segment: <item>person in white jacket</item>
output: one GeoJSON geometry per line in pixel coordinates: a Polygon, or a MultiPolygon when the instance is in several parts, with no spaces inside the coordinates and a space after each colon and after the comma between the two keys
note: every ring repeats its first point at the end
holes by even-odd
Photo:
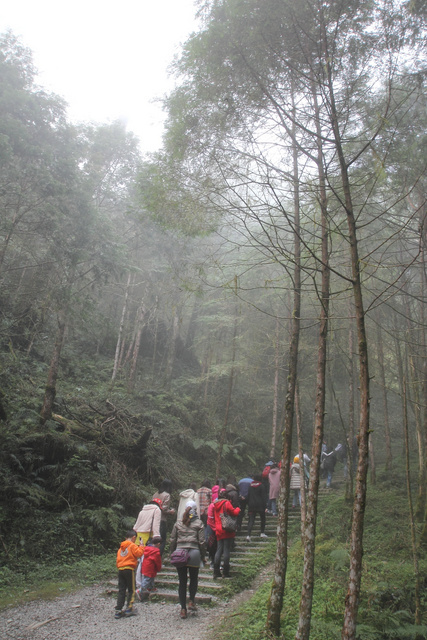
{"type": "Polygon", "coordinates": [[[196,508],[198,517],[200,517],[199,495],[197,493],[197,486],[195,483],[191,483],[189,489],[184,490],[180,492],[179,497],[179,503],[177,513],[177,522],[181,521],[185,511],[187,502],[190,500],[194,501],[196,504],[196,508]]]}
{"type": "Polygon", "coordinates": [[[140,544],[141,540],[145,547],[149,537],[160,536],[160,527],[162,507],[162,501],[159,499],[153,499],[148,504],[143,507],[138,516],[133,528],[137,533],[136,544],[140,544]]]}

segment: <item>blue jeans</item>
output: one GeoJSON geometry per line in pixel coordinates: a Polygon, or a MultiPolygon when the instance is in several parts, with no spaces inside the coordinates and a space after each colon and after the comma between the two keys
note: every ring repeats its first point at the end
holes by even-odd
{"type": "Polygon", "coordinates": [[[143,575],[142,577],[141,586],[141,591],[143,591],[150,590],[154,588],[154,582],[155,578],[143,575]]]}
{"type": "Polygon", "coordinates": [[[297,507],[299,502],[299,506],[301,506],[301,490],[299,489],[294,489],[294,492],[292,504],[293,507],[297,507]]]}
{"type": "Polygon", "coordinates": [[[273,514],[273,515],[277,515],[277,500],[273,498],[272,500],[271,498],[271,510],[273,514]]]}

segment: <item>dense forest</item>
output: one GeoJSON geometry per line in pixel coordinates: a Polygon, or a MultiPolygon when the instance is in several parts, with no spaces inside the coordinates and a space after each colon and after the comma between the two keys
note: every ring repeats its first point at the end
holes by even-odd
{"type": "MultiPolygon", "coordinates": [[[[189,38],[173,65],[177,88],[164,100],[167,117],[163,149],[143,156],[138,139],[120,123],[76,125],[68,121],[65,101],[39,87],[30,51],[10,32],[0,38],[0,572],[16,568],[18,555],[30,546],[33,559],[92,552],[96,539],[111,549],[164,476],[172,479],[176,491],[204,478],[260,470],[270,457],[288,467],[296,451],[311,457],[310,480],[303,503],[303,575],[297,638],[310,638],[321,445],[344,444],[348,461],[346,497],[350,515],[348,588],[344,606],[343,638],[354,638],[361,585],[364,515],[368,486],[377,483],[377,472],[391,480],[397,465],[406,470],[415,577],[415,624],[422,621],[418,561],[426,546],[427,350],[427,176],[425,8],[422,2],[368,1],[207,0],[199,3],[200,29],[189,38]]],[[[267,623],[269,633],[278,637],[287,569],[288,474],[282,474],[277,553],[267,623]]]]}

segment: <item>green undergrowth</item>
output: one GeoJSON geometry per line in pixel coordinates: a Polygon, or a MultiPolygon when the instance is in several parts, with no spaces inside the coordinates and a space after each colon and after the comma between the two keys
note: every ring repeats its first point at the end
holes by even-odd
{"type": "Polygon", "coordinates": [[[10,606],[16,606],[32,600],[41,599],[52,599],[70,592],[74,592],[82,587],[102,583],[116,577],[115,554],[109,553],[88,558],[77,559],[70,559],[69,562],[62,561],[55,564],[51,563],[44,563],[28,560],[21,566],[19,571],[13,571],[6,567],[0,567],[0,610],[10,606]]]}
{"type": "Polygon", "coordinates": [[[224,584],[221,591],[221,599],[227,599],[245,589],[250,587],[253,581],[259,573],[261,569],[273,561],[276,549],[275,539],[271,539],[266,543],[254,554],[250,555],[250,560],[240,567],[237,572],[232,571],[232,579],[228,580],[223,580],[224,584]]]}
{"type": "MultiPolygon", "coordinates": [[[[410,542],[410,533],[405,493],[401,488],[377,485],[369,490],[366,510],[362,586],[357,631],[357,640],[417,640],[427,637],[427,564],[425,555],[420,554],[420,564],[422,608],[424,614],[422,627],[414,626],[414,605],[415,581],[410,542]]],[[[340,640],[348,578],[350,518],[352,508],[344,502],[343,495],[332,493],[321,499],[316,543],[315,588],[312,611],[311,640],[340,640]]],[[[265,627],[271,584],[269,580],[259,588],[254,596],[224,620],[216,635],[216,640],[263,640],[267,638],[265,627]]],[[[286,584],[281,621],[281,638],[294,638],[298,623],[298,616],[302,577],[303,549],[298,535],[288,552],[286,584]]]]}

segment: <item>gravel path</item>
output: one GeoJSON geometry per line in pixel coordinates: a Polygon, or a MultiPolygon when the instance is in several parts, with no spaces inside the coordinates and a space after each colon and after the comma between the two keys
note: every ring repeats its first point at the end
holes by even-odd
{"type": "Polygon", "coordinates": [[[253,587],[239,594],[229,601],[216,607],[198,606],[198,612],[191,615],[185,620],[179,619],[180,608],[178,604],[167,602],[136,603],[135,608],[137,615],[130,618],[114,620],[115,596],[105,596],[105,585],[94,586],[50,601],[34,601],[16,608],[10,608],[0,612],[0,640],[95,640],[136,640],[143,637],[153,640],[207,640],[215,637],[214,631],[216,624],[242,602],[254,594],[254,589],[265,577],[260,575],[253,587]]]}

